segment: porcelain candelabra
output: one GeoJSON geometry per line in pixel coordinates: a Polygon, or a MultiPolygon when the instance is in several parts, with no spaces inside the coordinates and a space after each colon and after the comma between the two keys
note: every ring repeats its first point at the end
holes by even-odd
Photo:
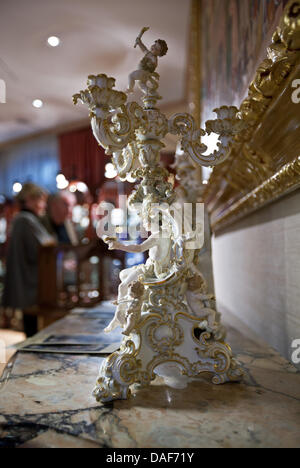
{"type": "Polygon", "coordinates": [[[150,252],[146,263],[123,270],[120,275],[120,284],[115,316],[107,328],[107,333],[117,326],[122,326],[124,337],[120,349],[103,360],[94,393],[97,400],[103,402],[128,398],[131,384],[148,385],[156,376],[155,371],[158,367],[167,364],[189,378],[193,378],[206,371],[213,374],[212,383],[217,384],[241,379],[242,371],[225,340],[225,331],[216,312],[213,296],[208,293],[206,283],[197,263],[199,248],[194,247],[195,233],[186,228],[184,232],[172,211],[177,196],[167,170],[160,166],[160,152],[164,145],[161,141],[168,132],[180,136],[182,149],[199,165],[212,166],[222,163],[226,159],[233,139],[245,126],[235,107],[223,107],[216,109],[217,119],[206,122],[205,130],[198,128],[193,117],[186,113],[176,114],[169,119],[157,108],[159,76],[156,70],[158,59],[167,53],[167,43],[159,38],[148,51],[141,37],[148,28],[143,28],[135,42],[145,54],[137,69],[129,75],[129,85],[126,93],[114,89],[115,79],[102,74],[89,76],[86,89],[73,96],[74,104],[80,101],[89,107],[93,133],[98,142],[111,157],[119,176],[123,181],[130,177],[141,182],[129,197],[129,206],[140,202],[142,223],[152,234],[142,244],[125,246],[112,237],[104,239],[111,249],[120,249],[130,252],[150,252]],[[204,155],[208,148],[201,142],[201,137],[213,132],[219,135],[218,148],[212,154],[204,155]],[[128,101],[128,96],[134,88],[136,81],[142,93],[141,104],[128,101]],[[153,228],[158,212],[160,223],[153,228]]]}

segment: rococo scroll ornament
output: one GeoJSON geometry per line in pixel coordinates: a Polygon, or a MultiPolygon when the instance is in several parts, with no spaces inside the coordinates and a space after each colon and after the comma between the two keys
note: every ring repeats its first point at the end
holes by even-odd
{"type": "Polygon", "coordinates": [[[206,280],[197,266],[198,250],[195,246],[198,236],[187,222],[183,233],[180,227],[181,223],[172,212],[177,196],[167,170],[160,166],[160,152],[164,145],[161,141],[168,132],[179,135],[184,150],[197,164],[213,166],[221,163],[226,159],[233,140],[247,125],[242,121],[236,107],[223,107],[216,109],[217,119],[207,122],[205,130],[199,128],[190,114],[177,114],[169,119],[155,106],[160,98],[158,91],[159,76],[156,71],[158,59],[167,53],[167,43],[158,38],[149,50],[142,41],[142,36],[148,28],[143,28],[135,42],[145,54],[137,70],[130,74],[127,93],[114,90],[115,80],[103,74],[89,76],[87,89],[73,96],[75,105],[79,100],[89,107],[92,127],[96,139],[112,159],[120,178],[124,180],[129,176],[140,182],[129,198],[129,204],[141,203],[142,207],[140,214],[142,224],[151,234],[142,244],[124,245],[113,237],[103,237],[110,249],[118,249],[128,252],[149,252],[147,263],[123,270],[120,274],[120,281],[115,316],[105,331],[109,332],[118,326],[122,327],[124,336],[120,349],[103,361],[94,394],[97,400],[103,402],[127,398],[130,393],[130,386],[136,383],[143,385],[149,384],[155,377],[157,368],[169,365],[169,369],[175,369],[188,378],[193,378],[206,371],[213,374],[213,383],[217,384],[240,379],[243,373],[230,348],[225,342],[225,330],[216,311],[214,296],[208,292],[206,280]],[[208,156],[204,154],[207,149],[200,139],[211,132],[219,134],[218,149],[208,156]],[[137,81],[142,94],[142,105],[127,100],[137,81]],[[153,221],[157,215],[160,220],[158,226],[153,221]]]}

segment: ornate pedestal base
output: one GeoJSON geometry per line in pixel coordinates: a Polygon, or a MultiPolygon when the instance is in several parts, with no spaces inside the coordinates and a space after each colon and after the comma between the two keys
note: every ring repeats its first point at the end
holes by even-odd
{"type": "Polygon", "coordinates": [[[154,370],[160,365],[166,363],[176,364],[187,377],[193,378],[204,372],[213,373],[212,381],[215,385],[231,381],[241,380],[243,373],[238,363],[233,357],[229,345],[223,341],[224,329],[218,322],[213,330],[209,328],[206,319],[213,310],[209,307],[211,299],[204,300],[204,306],[201,310],[201,318],[191,312],[183,295],[178,294],[182,286],[182,277],[178,277],[166,285],[148,286],[147,290],[148,298],[144,306],[144,311],[136,328],[129,337],[125,337],[121,345],[120,351],[115,352],[103,361],[96,387],[93,393],[97,401],[108,402],[117,399],[127,399],[130,394],[130,386],[135,383],[147,386],[156,377],[154,370]]]}

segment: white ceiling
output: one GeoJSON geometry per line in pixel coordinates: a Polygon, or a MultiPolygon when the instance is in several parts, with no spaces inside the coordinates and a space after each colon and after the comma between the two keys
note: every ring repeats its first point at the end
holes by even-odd
{"type": "Polygon", "coordinates": [[[7,87],[7,104],[0,104],[0,144],[16,138],[71,124],[75,124],[87,117],[87,109],[82,106],[73,107],[71,96],[85,87],[88,74],[106,73],[117,78],[116,88],[124,90],[127,84],[127,74],[135,68],[141,58],[141,52],[132,46],[142,26],[150,26],[150,30],[144,36],[145,43],[149,45],[157,38],[165,39],[169,47],[168,54],[160,59],[158,70],[161,76],[160,92],[164,98],[161,105],[167,105],[184,99],[190,0],[1,0],[0,9],[0,78],[5,80],[7,87]],[[61,40],[61,46],[54,48],[47,45],[47,37],[57,35],[61,40]],[[32,108],[32,101],[37,98],[44,100],[44,108],[38,109],[32,108]]]}

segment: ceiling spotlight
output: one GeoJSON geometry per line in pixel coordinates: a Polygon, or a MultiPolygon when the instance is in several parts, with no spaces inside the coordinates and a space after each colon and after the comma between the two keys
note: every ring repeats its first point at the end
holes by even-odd
{"type": "Polygon", "coordinates": [[[19,182],[15,182],[13,185],[13,191],[14,193],[18,193],[21,192],[22,188],[22,184],[19,182]]]}
{"type": "Polygon", "coordinates": [[[43,105],[43,101],[39,99],[35,99],[32,103],[33,107],[37,108],[41,108],[43,105]]]}
{"type": "Polygon", "coordinates": [[[56,36],[52,36],[47,39],[48,44],[52,47],[57,47],[60,43],[60,39],[56,36]]]}

